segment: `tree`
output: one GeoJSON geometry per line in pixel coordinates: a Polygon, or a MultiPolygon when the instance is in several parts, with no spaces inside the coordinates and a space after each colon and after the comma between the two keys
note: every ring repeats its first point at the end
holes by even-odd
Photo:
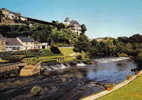
{"type": "Polygon", "coordinates": [[[83,34],[84,35],[81,35],[79,36],[77,41],[75,42],[74,47],[75,47],[74,50],[78,52],[83,52],[81,51],[87,52],[88,51],[90,47],[90,43],[88,37],[87,36],[83,34]]]}
{"type": "Polygon", "coordinates": [[[85,24],[82,24],[81,27],[82,33],[85,33],[87,30],[87,28],[85,24]]]}

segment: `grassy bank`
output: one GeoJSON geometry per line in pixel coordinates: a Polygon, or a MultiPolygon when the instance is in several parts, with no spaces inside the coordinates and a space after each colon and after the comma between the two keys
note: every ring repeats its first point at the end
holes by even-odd
{"type": "Polygon", "coordinates": [[[33,62],[37,60],[38,61],[46,62],[47,61],[57,61],[57,59],[61,60],[58,62],[66,62],[71,61],[75,59],[76,59],[77,54],[73,51],[73,48],[59,48],[59,49],[61,53],[60,55],[56,55],[46,56],[37,57],[25,58],[26,63],[28,59],[29,61],[27,62],[33,62]]]}
{"type": "Polygon", "coordinates": [[[73,48],[59,48],[60,52],[65,56],[69,56],[74,53],[73,48]]]}
{"type": "Polygon", "coordinates": [[[136,78],[138,79],[136,79],[127,85],[109,94],[99,99],[96,100],[142,100],[142,75],[138,77],[136,78]]]}

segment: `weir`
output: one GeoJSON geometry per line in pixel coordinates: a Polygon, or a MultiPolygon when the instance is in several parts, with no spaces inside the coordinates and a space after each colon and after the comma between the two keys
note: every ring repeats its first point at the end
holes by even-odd
{"type": "Polygon", "coordinates": [[[127,57],[114,57],[110,58],[106,58],[108,59],[104,58],[95,59],[93,60],[99,63],[104,63],[115,62],[125,60],[129,60],[131,58],[127,57]]]}
{"type": "Polygon", "coordinates": [[[0,73],[2,73],[14,70],[19,69],[21,69],[27,64],[23,63],[17,63],[15,64],[14,64],[10,65],[12,64],[7,65],[7,64],[5,65],[1,65],[0,69],[0,73]]]}

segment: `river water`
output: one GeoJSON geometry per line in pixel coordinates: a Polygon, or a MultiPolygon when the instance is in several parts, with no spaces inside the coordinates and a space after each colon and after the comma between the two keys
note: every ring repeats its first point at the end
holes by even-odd
{"type": "Polygon", "coordinates": [[[128,75],[131,75],[135,73],[131,71],[131,70],[136,68],[136,64],[131,60],[129,58],[123,57],[119,57],[121,58],[111,58],[95,59],[95,61],[99,62],[94,66],[92,67],[91,65],[90,67],[94,68],[93,67],[95,68],[91,70],[88,73],[88,78],[96,80],[98,82],[108,82],[115,83],[113,84],[119,83],[127,78],[128,75]]]}
{"type": "MultiPolygon", "coordinates": [[[[127,58],[121,57],[118,58],[108,58],[96,59],[92,60],[97,63],[93,65],[88,65],[81,68],[87,68],[86,71],[70,70],[66,71],[66,73],[59,74],[57,75],[53,75],[47,76],[39,75],[31,77],[23,78],[17,78],[2,80],[0,82],[0,100],[27,100],[74,100],[78,100],[79,98],[87,96],[104,90],[104,87],[100,85],[98,86],[99,85],[92,86],[92,82],[96,82],[100,84],[104,84],[109,83],[117,84],[126,79],[129,74],[132,75],[135,73],[130,70],[136,68],[136,64],[131,60],[127,58]],[[40,95],[36,98],[31,96],[30,93],[31,88],[36,85],[42,87],[42,91],[40,95]]],[[[76,70],[76,66],[74,66],[67,64],[58,64],[60,63],[54,64],[55,63],[49,64],[49,62],[46,66],[47,70],[47,72],[53,70],[64,69],[68,69],[72,67],[76,70]]]]}

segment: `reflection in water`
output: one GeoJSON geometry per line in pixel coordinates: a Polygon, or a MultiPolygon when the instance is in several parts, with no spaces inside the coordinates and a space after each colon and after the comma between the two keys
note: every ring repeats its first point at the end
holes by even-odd
{"type": "MultiPolygon", "coordinates": [[[[90,69],[90,71],[88,71],[87,78],[91,79],[89,80],[94,80],[100,83],[100,84],[104,84],[111,83],[116,84],[121,82],[127,78],[128,74],[133,74],[135,73],[130,70],[136,68],[136,64],[130,60],[129,61],[126,57],[125,59],[123,58],[104,58],[102,59],[97,59],[98,63],[94,66],[89,67],[90,69]]],[[[88,96],[101,91],[100,89],[103,89],[99,86],[100,87],[96,86],[98,87],[94,87],[87,91],[82,94],[82,97],[88,96]]]]}
{"type": "Polygon", "coordinates": [[[89,70],[87,76],[88,79],[93,80],[95,79],[95,72],[93,70],[89,70]]]}
{"type": "MultiPolygon", "coordinates": [[[[100,62],[96,64],[98,65],[94,66],[94,67],[93,71],[92,68],[89,72],[88,70],[88,74],[87,77],[92,80],[94,80],[98,82],[102,82],[107,83],[111,82],[114,83],[119,83],[124,80],[125,80],[128,75],[129,74],[133,74],[135,73],[130,70],[136,68],[136,64],[135,66],[134,62],[131,61],[127,59],[127,60],[114,61],[113,59],[112,63],[110,59],[109,61],[107,57],[106,60],[108,60],[107,63],[101,63],[101,61],[99,60],[100,62]]],[[[102,60],[105,61],[105,59],[102,60]]]]}

